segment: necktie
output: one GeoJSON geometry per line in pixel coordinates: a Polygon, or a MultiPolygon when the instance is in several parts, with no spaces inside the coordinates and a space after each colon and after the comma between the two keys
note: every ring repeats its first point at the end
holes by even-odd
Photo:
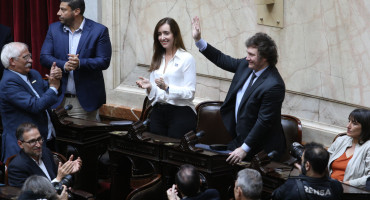
{"type": "Polygon", "coordinates": [[[249,87],[250,89],[252,85],[255,78],[256,78],[256,75],[253,71],[252,73],[252,77],[247,88],[248,91],[249,87]]]}

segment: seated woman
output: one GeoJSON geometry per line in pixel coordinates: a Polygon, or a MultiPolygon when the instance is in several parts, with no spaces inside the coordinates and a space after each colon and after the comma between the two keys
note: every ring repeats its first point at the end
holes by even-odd
{"type": "Polygon", "coordinates": [[[33,175],[29,177],[28,177],[23,186],[21,190],[21,192],[18,198],[18,200],[34,200],[38,199],[57,200],[67,200],[68,198],[68,194],[66,190],[66,186],[63,185],[63,190],[60,195],[58,195],[55,189],[49,180],[45,177],[37,175],[33,175]]]}
{"type": "Polygon", "coordinates": [[[352,186],[363,188],[365,188],[367,178],[370,177],[370,111],[363,109],[356,109],[349,114],[349,122],[347,126],[347,134],[344,136],[338,137],[333,143],[328,150],[330,154],[329,164],[328,164],[330,176],[334,179],[336,179],[352,186]]]}
{"type": "Polygon", "coordinates": [[[146,89],[149,98],[152,102],[153,109],[150,116],[150,123],[149,128],[150,132],[157,134],[175,138],[180,138],[189,131],[195,130],[196,124],[196,118],[195,107],[193,102],[196,84],[196,74],[195,61],[192,55],[186,51],[183,42],[179,27],[175,20],[171,18],[163,18],[156,25],[153,36],[154,42],[153,46],[154,50],[150,68],[150,80],[140,76],[136,84],[141,88],[146,89]]]}

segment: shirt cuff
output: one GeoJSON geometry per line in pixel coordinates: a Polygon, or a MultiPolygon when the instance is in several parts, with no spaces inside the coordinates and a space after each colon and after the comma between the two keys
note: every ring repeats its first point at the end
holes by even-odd
{"type": "Polygon", "coordinates": [[[244,151],[248,153],[250,150],[251,149],[247,144],[243,143],[242,147],[241,147],[244,151]]]}
{"type": "Polygon", "coordinates": [[[57,96],[58,94],[58,90],[54,87],[50,87],[50,89],[52,89],[56,94],[57,96]]]}
{"type": "Polygon", "coordinates": [[[201,52],[205,50],[207,47],[207,42],[205,40],[201,39],[199,41],[195,43],[198,48],[201,52]]]}

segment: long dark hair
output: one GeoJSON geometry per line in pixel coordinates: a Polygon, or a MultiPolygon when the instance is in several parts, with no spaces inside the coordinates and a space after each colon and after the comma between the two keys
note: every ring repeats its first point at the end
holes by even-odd
{"type": "Polygon", "coordinates": [[[162,19],[157,23],[153,35],[154,42],[153,45],[153,55],[151,63],[149,70],[150,72],[156,70],[160,67],[162,59],[162,57],[165,52],[165,48],[163,48],[158,39],[158,31],[161,26],[165,24],[168,24],[173,35],[174,39],[174,44],[173,44],[176,49],[182,48],[182,49],[186,50],[183,42],[180,29],[178,25],[174,19],[167,17],[162,19]]]}
{"type": "Polygon", "coordinates": [[[361,124],[361,132],[360,137],[358,142],[361,146],[363,144],[370,139],[370,110],[364,109],[354,109],[350,114],[348,118],[353,121],[361,124]]]}

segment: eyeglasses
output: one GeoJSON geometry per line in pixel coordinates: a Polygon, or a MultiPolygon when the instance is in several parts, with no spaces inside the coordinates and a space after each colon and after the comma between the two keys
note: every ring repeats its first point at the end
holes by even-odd
{"type": "Polygon", "coordinates": [[[35,139],[28,141],[23,141],[21,142],[27,143],[32,146],[35,146],[38,141],[41,145],[44,141],[45,140],[41,137],[43,136],[41,136],[39,137],[36,139],[35,139]]]}
{"type": "MultiPolygon", "coordinates": [[[[28,62],[31,58],[32,60],[32,54],[30,54],[32,53],[28,54],[22,57],[22,58],[28,62]]],[[[14,57],[12,58],[16,59],[19,57],[14,57]]]]}
{"type": "Polygon", "coordinates": [[[32,54],[30,54],[32,53],[28,54],[22,57],[24,59],[27,61],[28,61],[32,58],[32,54]]]}

